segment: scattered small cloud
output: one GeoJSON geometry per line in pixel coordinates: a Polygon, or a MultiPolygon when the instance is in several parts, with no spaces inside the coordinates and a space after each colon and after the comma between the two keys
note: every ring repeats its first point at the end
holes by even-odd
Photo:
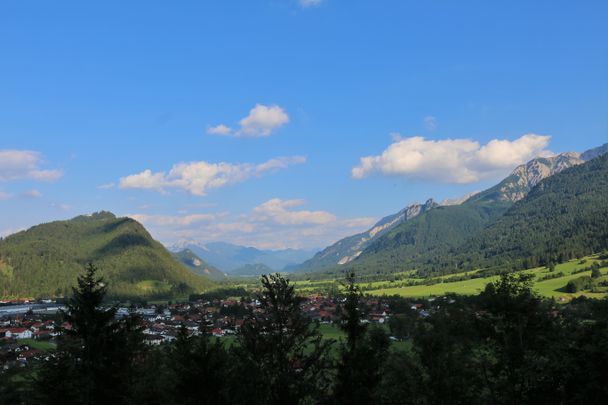
{"type": "Polygon", "coordinates": [[[427,130],[428,131],[432,132],[433,131],[436,129],[438,125],[436,117],[429,115],[424,118],[424,125],[427,130]]]}
{"type": "Polygon", "coordinates": [[[229,135],[232,133],[232,129],[223,124],[219,124],[219,125],[207,128],[207,132],[208,134],[217,135],[229,135]]]}
{"type": "Polygon", "coordinates": [[[310,7],[319,6],[322,2],[322,0],[299,0],[299,3],[301,7],[306,8],[310,7]]]}
{"type": "Polygon", "coordinates": [[[11,198],[12,196],[12,194],[2,191],[0,191],[0,201],[7,200],[11,198]]]}
{"type": "Polygon", "coordinates": [[[274,198],[263,203],[253,209],[255,219],[261,221],[271,221],[278,224],[285,225],[318,224],[324,224],[335,221],[336,217],[331,213],[324,211],[292,210],[302,205],[306,202],[302,200],[282,200],[278,198],[274,198]]]}
{"type": "Polygon", "coordinates": [[[168,173],[162,172],[153,173],[151,170],[147,169],[139,173],[120,178],[119,187],[123,189],[145,189],[152,190],[162,193],[167,193],[167,189],[174,188],[185,190],[193,195],[204,196],[210,190],[241,182],[253,177],[257,177],[286,168],[292,165],[306,163],[306,158],[300,156],[274,158],[260,164],[235,164],[224,162],[214,163],[203,161],[176,163],[168,173]]]}
{"type": "Polygon", "coordinates": [[[268,106],[260,104],[257,104],[250,110],[248,115],[240,120],[238,130],[233,130],[229,127],[223,124],[212,126],[207,129],[208,134],[224,136],[247,137],[265,137],[269,136],[276,130],[289,122],[289,117],[285,111],[278,105],[272,105],[268,106]]]}
{"type": "Polygon", "coordinates": [[[24,150],[0,150],[0,181],[30,180],[46,182],[56,180],[64,174],[61,170],[51,169],[42,169],[43,160],[39,152],[24,150]]]}
{"type": "Polygon", "coordinates": [[[69,204],[63,203],[50,203],[51,207],[56,208],[60,210],[65,212],[70,211],[73,209],[73,206],[69,204]]]}
{"type": "Polygon", "coordinates": [[[114,187],[115,187],[115,183],[111,182],[110,183],[102,184],[98,186],[97,185],[97,189],[110,189],[114,187]]]}
{"type": "Polygon", "coordinates": [[[42,193],[36,189],[33,189],[25,191],[21,194],[24,197],[28,198],[32,198],[34,199],[42,197],[42,193]]]}
{"type": "Polygon", "coordinates": [[[469,139],[428,140],[423,137],[397,138],[381,155],[362,157],[358,165],[351,170],[352,178],[361,179],[373,174],[388,176],[402,176],[406,178],[459,184],[472,183],[483,179],[499,177],[506,174],[516,166],[538,156],[548,156],[553,154],[546,149],[550,140],[549,136],[526,134],[513,141],[494,139],[483,145],[476,141],[469,139]]]}

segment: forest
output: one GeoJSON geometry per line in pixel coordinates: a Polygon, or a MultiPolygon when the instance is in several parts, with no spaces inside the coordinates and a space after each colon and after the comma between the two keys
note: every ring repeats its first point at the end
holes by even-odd
{"type": "MultiPolygon", "coordinates": [[[[258,294],[259,308],[248,315],[232,345],[226,345],[203,329],[199,335],[190,335],[183,327],[174,343],[153,347],[143,345],[141,324],[136,316],[116,320],[114,307],[104,305],[107,287],[91,264],[79,279],[63,317],[71,326],[53,354],[33,370],[13,369],[2,372],[0,380],[0,403],[25,404],[336,404],[532,404],[604,403],[608,397],[608,301],[579,298],[565,305],[539,297],[532,289],[530,277],[525,274],[504,274],[477,296],[437,299],[431,316],[395,316],[389,320],[390,334],[384,329],[362,322],[361,294],[351,273],[345,277],[339,325],[346,337],[335,340],[322,339],[319,326],[302,312],[298,295],[290,281],[277,274],[263,276],[258,294]],[[406,351],[391,346],[391,339],[402,339],[412,343],[406,351]]],[[[406,305],[403,300],[395,297],[390,306],[406,305]]]]}

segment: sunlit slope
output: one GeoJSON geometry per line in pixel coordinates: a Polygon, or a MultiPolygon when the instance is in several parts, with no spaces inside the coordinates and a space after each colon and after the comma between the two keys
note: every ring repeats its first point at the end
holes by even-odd
{"type": "Polygon", "coordinates": [[[175,260],[172,256],[159,242],[155,241],[141,224],[129,218],[118,218],[106,211],[88,216],[82,216],[66,221],[58,221],[39,225],[10,236],[0,242],[0,297],[43,297],[62,296],[68,294],[85,265],[90,261],[98,266],[110,286],[110,296],[131,297],[167,297],[186,294],[206,289],[213,285],[212,281],[192,273],[175,260]]]}

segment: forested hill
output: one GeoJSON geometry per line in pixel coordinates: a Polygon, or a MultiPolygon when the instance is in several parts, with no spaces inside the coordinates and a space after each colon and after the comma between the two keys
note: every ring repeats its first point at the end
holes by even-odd
{"type": "Polygon", "coordinates": [[[509,269],[518,269],[538,266],[582,256],[608,248],[608,155],[605,154],[581,165],[573,167],[542,181],[522,200],[516,203],[501,217],[476,236],[448,256],[434,261],[433,265],[439,268],[452,269],[456,267],[467,269],[493,267],[509,269]]]}
{"type": "Polygon", "coordinates": [[[458,247],[502,215],[513,203],[522,199],[539,182],[566,169],[583,163],[588,159],[599,155],[605,151],[604,146],[583,153],[567,152],[551,157],[537,157],[515,168],[512,173],[496,185],[455,204],[439,204],[427,202],[424,206],[414,205],[407,209],[407,215],[402,211],[382,221],[367,232],[346,238],[325,249],[299,268],[303,271],[315,271],[333,274],[344,269],[354,269],[360,273],[372,273],[381,278],[381,274],[424,267],[433,259],[447,255],[452,250],[458,247]],[[411,208],[417,208],[412,216],[408,213],[411,208]]]}
{"type": "Polygon", "coordinates": [[[185,249],[178,252],[173,252],[172,255],[180,262],[192,271],[197,274],[210,278],[214,280],[222,280],[226,279],[226,275],[221,271],[213,266],[210,265],[203,260],[195,254],[191,249],[185,249]]]}
{"type": "Polygon", "coordinates": [[[81,216],[68,220],[38,225],[0,240],[0,297],[42,297],[65,296],[75,284],[77,275],[81,273],[88,262],[93,262],[110,284],[110,295],[116,297],[169,297],[203,290],[212,286],[213,282],[190,271],[177,261],[159,242],[155,241],[141,224],[130,218],[118,218],[106,211],[86,216],[81,216]]]}

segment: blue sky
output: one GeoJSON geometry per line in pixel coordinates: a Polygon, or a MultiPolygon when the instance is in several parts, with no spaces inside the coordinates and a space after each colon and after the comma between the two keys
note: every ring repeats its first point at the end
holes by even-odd
{"type": "Polygon", "coordinates": [[[199,241],[222,240],[267,248],[320,247],[369,226],[375,220],[417,201],[455,197],[491,186],[520,163],[537,154],[583,150],[608,142],[608,3],[604,1],[370,1],[308,0],[47,2],[10,0],[0,3],[0,235],[40,223],[105,209],[141,220],[158,240],[168,244],[185,239],[199,241]]]}

